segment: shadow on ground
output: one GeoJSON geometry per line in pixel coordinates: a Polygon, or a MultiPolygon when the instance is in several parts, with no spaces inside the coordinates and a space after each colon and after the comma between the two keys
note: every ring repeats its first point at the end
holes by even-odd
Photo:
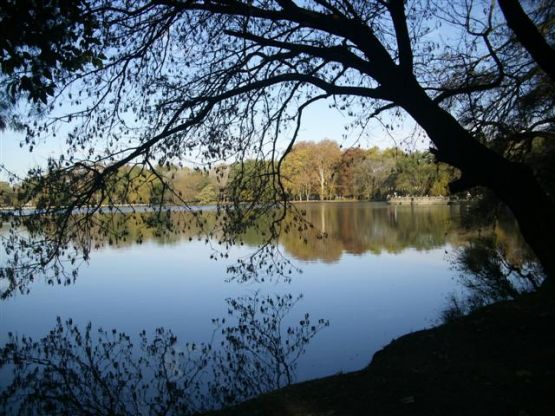
{"type": "Polygon", "coordinates": [[[232,408],[208,414],[212,416],[250,415],[310,416],[356,415],[552,415],[555,410],[555,306],[553,293],[538,293],[523,296],[515,301],[507,301],[486,307],[458,320],[439,327],[406,335],[396,340],[375,355],[370,365],[362,371],[339,375],[294,385],[259,397],[232,408]]]}

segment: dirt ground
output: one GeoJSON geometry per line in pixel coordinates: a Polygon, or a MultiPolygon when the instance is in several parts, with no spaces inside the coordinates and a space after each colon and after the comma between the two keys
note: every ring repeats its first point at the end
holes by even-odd
{"type": "Polygon", "coordinates": [[[290,416],[375,415],[513,415],[518,416],[555,415],[555,296],[551,293],[527,295],[516,301],[498,303],[487,307],[446,325],[405,335],[375,354],[370,365],[364,370],[301,383],[263,395],[232,408],[209,414],[213,416],[250,415],[290,416]]]}

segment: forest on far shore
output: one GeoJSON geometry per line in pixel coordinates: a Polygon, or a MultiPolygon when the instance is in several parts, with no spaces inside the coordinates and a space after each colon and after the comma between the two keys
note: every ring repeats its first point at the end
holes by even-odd
{"type": "MultiPolygon", "coordinates": [[[[324,140],[319,142],[299,142],[291,150],[281,165],[281,181],[291,200],[330,200],[343,199],[366,200],[382,200],[390,196],[444,196],[448,194],[448,183],[454,179],[456,171],[445,164],[435,163],[432,154],[426,151],[406,152],[398,148],[381,149],[374,147],[368,149],[358,148],[341,149],[336,141],[324,140]]],[[[208,204],[226,200],[229,185],[245,172],[251,173],[267,169],[259,161],[247,160],[242,163],[222,164],[210,169],[170,166],[164,169],[164,178],[137,166],[127,165],[120,169],[117,176],[104,195],[107,204],[138,204],[161,203],[178,204],[183,202],[199,204],[208,204]]],[[[25,181],[17,184],[0,182],[0,207],[20,206],[40,206],[43,195],[29,193],[37,187],[25,181]]],[[[240,196],[249,201],[251,192],[246,184],[240,196]]],[[[61,182],[69,180],[60,178],[61,182]]]]}

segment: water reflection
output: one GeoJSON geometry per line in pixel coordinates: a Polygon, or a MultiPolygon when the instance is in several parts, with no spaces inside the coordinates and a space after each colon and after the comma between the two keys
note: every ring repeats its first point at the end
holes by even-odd
{"type": "Polygon", "coordinates": [[[462,295],[452,294],[448,300],[448,306],[442,313],[442,321],[449,321],[465,315],[472,311],[489,304],[500,301],[516,299],[523,294],[535,291],[539,289],[544,279],[544,275],[537,260],[519,233],[515,232],[516,224],[512,218],[502,218],[493,222],[489,227],[470,239],[454,251],[451,257],[453,268],[457,273],[457,280],[466,292],[462,295]]]}
{"type": "Polygon", "coordinates": [[[16,293],[29,293],[31,284],[37,276],[44,278],[47,283],[69,285],[75,281],[80,266],[89,260],[92,251],[108,246],[123,248],[146,241],[153,240],[160,244],[174,244],[185,238],[194,236],[200,238],[203,229],[213,216],[205,216],[197,212],[190,213],[180,212],[151,212],[122,213],[113,212],[90,215],[83,213],[68,216],[31,216],[13,217],[11,221],[4,223],[0,235],[4,251],[0,268],[0,296],[4,299],[16,293]],[[66,220],[60,225],[60,219],[66,220]]]}
{"type": "Polygon", "coordinates": [[[4,377],[5,388],[0,392],[0,403],[5,413],[12,414],[42,414],[149,415],[153,414],[184,415],[235,403],[294,382],[297,362],[311,340],[329,322],[323,319],[313,322],[307,313],[300,322],[288,323],[288,314],[301,298],[290,294],[265,296],[256,294],[227,300],[228,317],[213,320],[214,332],[210,341],[205,343],[180,343],[171,331],[159,327],[150,337],[144,330],[136,340],[117,330],[95,329],[90,323],[83,329],[70,319],[63,322],[59,317],[54,328],[44,337],[37,341],[11,334],[8,343],[0,349],[0,372],[4,377]]]}
{"type": "Polygon", "coordinates": [[[228,300],[228,314],[237,319],[237,325],[224,327],[222,331],[226,341],[222,341],[222,348],[214,354],[213,379],[217,381],[211,385],[211,399],[222,404],[233,404],[259,394],[280,388],[292,383],[296,380],[295,371],[299,358],[303,355],[310,340],[323,328],[330,324],[325,318],[312,323],[309,313],[305,313],[302,319],[293,325],[284,328],[285,321],[291,309],[302,297],[288,294],[283,296],[275,295],[262,298],[257,295],[228,300]]]}
{"type": "MultiPolygon", "coordinates": [[[[174,209],[127,212],[119,210],[92,214],[79,212],[69,216],[60,216],[53,214],[46,216],[37,215],[11,217],[11,221],[1,224],[0,237],[4,251],[0,265],[0,297],[4,299],[16,293],[28,293],[35,276],[41,276],[50,284],[70,284],[74,282],[81,264],[88,261],[93,251],[109,246],[123,248],[152,241],[159,245],[173,245],[188,240],[204,241],[207,245],[207,259],[227,259],[230,247],[245,245],[255,247],[248,260],[242,259],[229,271],[244,278],[266,274],[286,274],[291,271],[288,260],[280,256],[272,236],[274,232],[276,212],[253,222],[248,230],[231,235],[225,214],[216,208],[188,211],[178,208],[174,209]]],[[[299,220],[297,215],[290,215],[283,225],[299,220]]]]}
{"type": "Polygon", "coordinates": [[[415,206],[398,206],[381,203],[339,203],[297,204],[305,213],[306,220],[315,226],[303,234],[290,233],[280,236],[280,241],[287,253],[298,259],[305,260],[321,260],[327,262],[337,262],[343,253],[360,254],[367,252],[378,254],[383,252],[398,253],[408,248],[420,250],[428,250],[442,246],[448,243],[457,244],[466,231],[461,228],[460,217],[461,205],[415,206]]]}
{"type": "Polygon", "coordinates": [[[251,255],[229,265],[228,272],[242,280],[260,280],[273,275],[289,276],[295,269],[289,260],[321,260],[325,262],[337,262],[344,253],[361,254],[367,252],[378,254],[384,252],[399,253],[408,248],[427,250],[439,247],[449,242],[456,245],[466,238],[467,231],[460,227],[460,206],[405,207],[366,203],[316,203],[312,204],[296,204],[294,210],[284,221],[277,241],[268,239],[269,218],[261,218],[248,229],[230,240],[223,230],[223,218],[214,210],[187,212],[176,210],[156,212],[108,213],[91,215],[79,214],[71,216],[65,226],[65,231],[56,238],[60,225],[56,222],[22,222],[17,228],[6,225],[0,234],[6,254],[0,269],[0,297],[6,298],[18,292],[27,293],[33,280],[38,276],[44,277],[48,283],[69,284],[75,281],[80,264],[89,260],[92,251],[108,246],[123,248],[150,241],[160,245],[175,245],[189,240],[201,240],[207,244],[206,257],[216,260],[226,260],[232,244],[253,247],[251,255]]]}
{"type": "MultiPolygon", "coordinates": [[[[513,223],[498,223],[495,227],[466,229],[460,224],[461,206],[405,207],[363,203],[296,204],[304,214],[301,222],[290,222],[274,246],[265,249],[281,249],[286,256],[296,258],[305,271],[303,276],[287,282],[286,292],[305,293],[307,310],[334,320],[334,327],[320,335],[300,361],[307,345],[327,321],[312,322],[309,316],[292,319],[290,312],[299,297],[291,296],[240,296],[244,290],[259,288],[270,294],[277,287],[274,282],[224,285],[225,266],[240,257],[253,276],[264,276],[267,269],[280,267],[273,252],[259,262],[250,255],[264,239],[255,229],[244,231],[231,251],[218,244],[218,225],[214,213],[149,212],[96,216],[94,226],[81,229],[78,240],[100,250],[77,283],[67,288],[52,288],[31,284],[34,273],[29,280],[15,280],[11,292],[35,286],[32,296],[13,297],[4,301],[6,328],[36,337],[44,335],[56,315],[72,316],[81,324],[91,319],[99,325],[120,327],[116,332],[79,327],[74,322],[59,322],[49,335],[37,341],[11,336],[1,351],[3,375],[14,372],[2,394],[2,406],[12,412],[22,405],[25,413],[76,413],[111,414],[185,413],[236,402],[295,381],[297,372],[300,380],[363,368],[375,351],[400,334],[423,328],[434,319],[445,295],[456,285],[449,278],[444,251],[460,253],[484,248],[475,241],[491,239],[504,246],[504,257],[528,270],[513,223]],[[173,328],[133,338],[125,334],[161,325],[173,328]],[[214,338],[204,343],[182,344],[183,338],[207,339],[214,329],[214,338]],[[221,304],[226,300],[228,315],[204,326],[205,317],[226,315],[221,304]],[[210,255],[219,261],[205,265],[210,255]]],[[[472,269],[459,271],[468,279],[472,269]]]]}

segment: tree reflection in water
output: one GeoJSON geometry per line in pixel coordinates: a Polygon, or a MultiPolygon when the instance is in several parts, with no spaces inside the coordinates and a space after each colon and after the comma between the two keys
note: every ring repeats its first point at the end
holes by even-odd
{"type": "MultiPolygon", "coordinates": [[[[69,285],[75,283],[80,266],[89,261],[92,251],[110,246],[120,248],[153,241],[160,245],[171,245],[194,240],[203,241],[207,244],[206,259],[228,259],[230,247],[245,245],[253,248],[246,258],[237,259],[234,266],[228,268],[229,274],[242,280],[264,280],[264,276],[289,276],[295,269],[267,233],[271,217],[262,218],[252,224],[250,228],[232,236],[224,225],[216,210],[208,208],[191,212],[179,207],[156,212],[145,206],[143,211],[126,210],[110,208],[90,215],[78,212],[66,218],[63,234],[58,228],[59,215],[43,216],[30,214],[16,217],[0,213],[0,251],[2,255],[0,265],[0,299],[6,299],[18,293],[28,294],[35,279],[39,276],[49,284],[69,285]],[[6,224],[2,226],[2,220],[7,220],[6,224]]],[[[287,221],[295,221],[297,217],[293,216],[287,221]]]]}
{"type": "Polygon", "coordinates": [[[28,293],[34,279],[40,276],[51,284],[71,284],[75,281],[79,265],[84,261],[88,261],[92,251],[109,246],[120,248],[152,241],[160,245],[173,245],[193,240],[206,241],[206,257],[231,262],[227,270],[232,278],[241,281],[262,281],[277,275],[287,279],[298,268],[289,260],[337,262],[344,253],[359,254],[370,252],[377,255],[383,252],[398,253],[409,248],[428,250],[440,247],[448,243],[457,245],[466,240],[467,231],[460,227],[460,206],[443,206],[403,207],[362,203],[329,203],[295,204],[295,213],[291,213],[284,219],[281,232],[270,244],[266,234],[271,218],[260,218],[230,241],[230,236],[224,233],[216,211],[208,209],[191,213],[177,209],[159,212],[105,212],[92,215],[76,214],[71,216],[65,224],[67,233],[55,240],[57,216],[49,223],[45,217],[35,221],[32,216],[20,218],[17,227],[7,225],[0,233],[0,242],[6,254],[0,267],[0,298],[7,298],[18,293],[28,293]],[[234,262],[228,258],[232,244],[249,246],[251,254],[234,262]]]}
{"type": "Polygon", "coordinates": [[[94,329],[90,323],[82,330],[70,319],[64,322],[60,318],[48,335],[38,341],[11,334],[9,342],[0,349],[0,373],[7,382],[0,395],[1,408],[9,414],[152,415],[185,415],[242,401],[261,393],[282,387],[293,382],[297,362],[311,340],[329,322],[321,319],[313,323],[307,313],[296,325],[286,326],[286,317],[302,296],[283,295],[263,296],[257,293],[251,296],[227,300],[229,317],[213,320],[215,327],[211,342],[181,344],[169,329],[158,328],[150,338],[145,331],[140,333],[137,344],[125,333],[117,330],[94,329]]]}
{"type": "Polygon", "coordinates": [[[369,252],[375,255],[383,253],[400,253],[407,249],[430,250],[443,246],[448,243],[457,245],[466,232],[460,226],[460,217],[461,205],[398,206],[381,203],[355,202],[337,202],[333,203],[318,203],[296,204],[304,212],[306,221],[314,226],[302,234],[292,233],[280,235],[280,242],[288,254],[297,259],[307,261],[319,260],[329,263],[338,262],[344,253],[360,255],[369,252]]]}
{"type": "Polygon", "coordinates": [[[488,304],[500,301],[515,299],[525,293],[535,291],[540,288],[544,278],[540,265],[517,231],[514,221],[505,219],[504,221],[497,221],[489,228],[456,249],[451,258],[452,267],[458,274],[457,279],[466,292],[463,297],[452,294],[448,300],[448,306],[442,313],[441,320],[446,321],[456,319],[488,304]]]}

